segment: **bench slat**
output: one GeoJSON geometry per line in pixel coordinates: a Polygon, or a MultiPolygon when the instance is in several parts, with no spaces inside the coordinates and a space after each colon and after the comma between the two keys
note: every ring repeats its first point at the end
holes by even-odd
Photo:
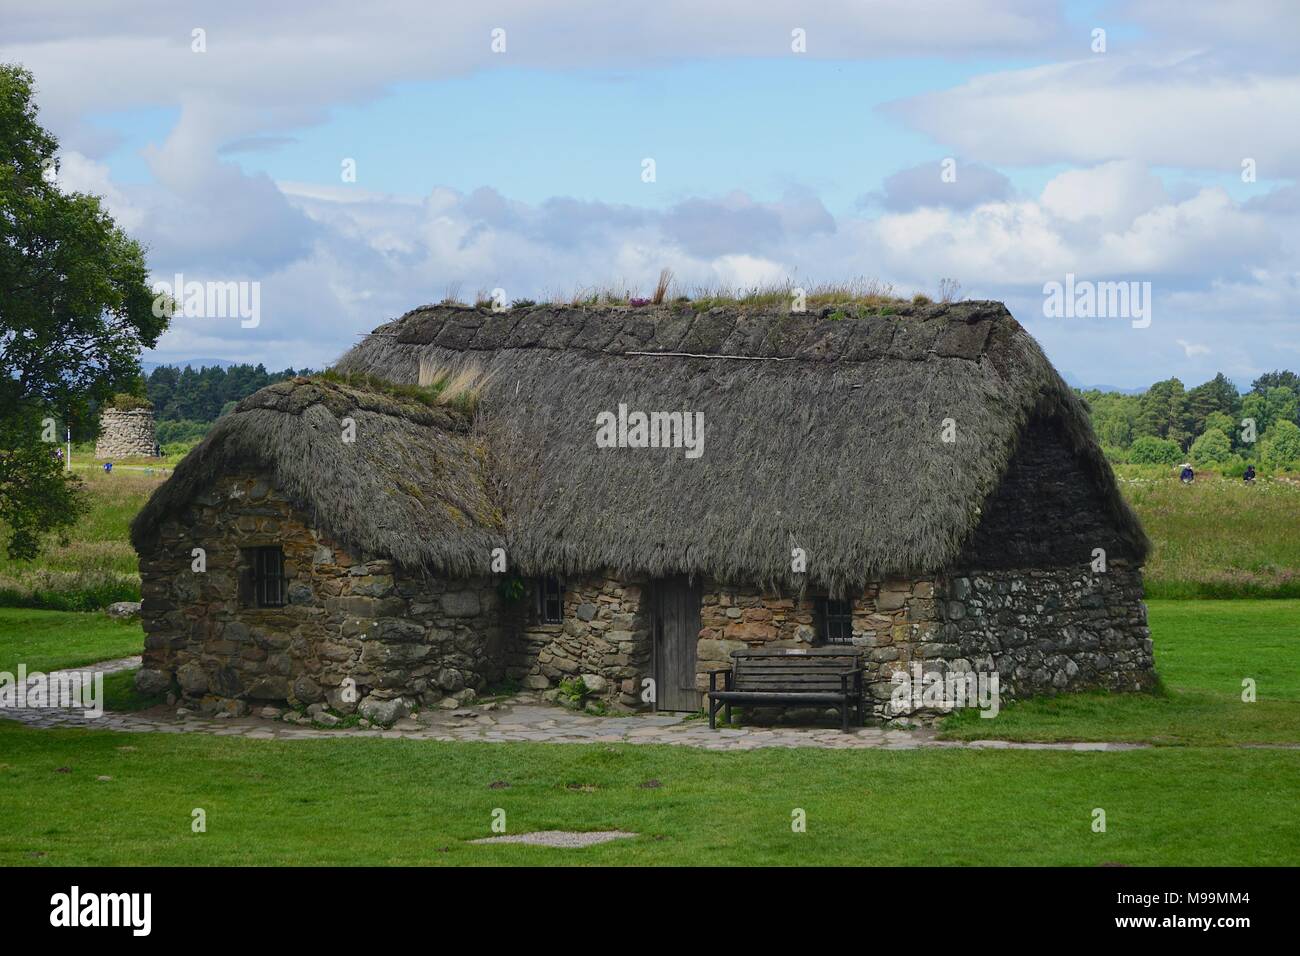
{"type": "MultiPolygon", "coordinates": [[[[831,686],[839,686],[841,682],[841,677],[837,675],[807,676],[802,677],[785,675],[780,676],[774,675],[761,676],[749,675],[737,675],[732,682],[738,685],[745,683],[764,684],[799,684],[816,683],[831,686]]],[[[851,684],[855,678],[849,675],[848,679],[851,684]]]]}
{"type": "Polygon", "coordinates": [[[731,671],[715,671],[719,676],[712,679],[721,683],[724,673],[730,682],[730,689],[718,688],[709,692],[710,708],[710,727],[714,726],[715,709],[725,704],[729,715],[732,704],[789,706],[831,704],[840,706],[844,729],[848,730],[848,708],[854,708],[862,716],[861,691],[864,679],[861,653],[833,648],[818,648],[791,652],[784,650],[731,652],[732,666],[731,671]]]}

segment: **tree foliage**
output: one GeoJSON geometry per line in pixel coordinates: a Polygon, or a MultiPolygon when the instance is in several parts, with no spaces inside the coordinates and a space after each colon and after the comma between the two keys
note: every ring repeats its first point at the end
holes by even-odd
{"type": "MultiPolygon", "coordinates": [[[[1261,461],[1264,438],[1283,423],[1300,425],[1300,376],[1285,370],[1266,373],[1255,380],[1251,391],[1242,395],[1224,373],[1187,391],[1177,377],[1155,383],[1138,396],[1092,390],[1080,392],[1089,409],[1095,433],[1103,447],[1122,460],[1176,463],[1192,455],[1192,449],[1213,431],[1228,440],[1230,450],[1247,460],[1261,461]],[[1254,420],[1255,441],[1245,440],[1244,419],[1254,420]],[[1157,445],[1144,439],[1162,439],[1173,446],[1157,445]]],[[[1202,462],[1212,460],[1204,456],[1220,453],[1220,443],[1217,436],[1201,446],[1202,462]]],[[[1280,455],[1291,446],[1285,436],[1273,456],[1280,455]]]]}
{"type": "Polygon", "coordinates": [[[1232,448],[1230,440],[1225,433],[1217,429],[1209,429],[1196,439],[1191,445],[1190,454],[1191,460],[1198,465],[1207,465],[1220,464],[1227,461],[1232,456],[1232,448]]]}
{"type": "Polygon", "coordinates": [[[1129,460],[1136,464],[1165,464],[1170,465],[1177,464],[1182,458],[1182,451],[1178,444],[1174,441],[1153,436],[1141,436],[1133,442],[1130,451],[1129,460]]]}
{"type": "Polygon", "coordinates": [[[1300,427],[1291,421],[1283,420],[1276,423],[1265,436],[1261,444],[1261,458],[1272,465],[1277,466],[1300,462],[1300,427]]]}
{"type": "Polygon", "coordinates": [[[155,316],[142,247],[118,228],[97,197],[58,189],[57,140],[38,124],[30,73],[20,67],[0,64],[0,497],[0,523],[7,528],[6,550],[15,558],[35,557],[45,535],[75,523],[79,508],[75,479],[64,473],[52,453],[50,420],[76,424],[87,419],[92,403],[103,404],[117,391],[130,392],[138,378],[140,350],[154,345],[166,325],[165,317],[155,316]]]}
{"type": "Polygon", "coordinates": [[[159,421],[214,422],[228,406],[270,384],[299,375],[313,374],[311,370],[289,368],[279,372],[270,372],[262,365],[239,364],[225,368],[210,366],[199,369],[191,367],[159,366],[152,371],[145,382],[145,391],[159,421]]]}

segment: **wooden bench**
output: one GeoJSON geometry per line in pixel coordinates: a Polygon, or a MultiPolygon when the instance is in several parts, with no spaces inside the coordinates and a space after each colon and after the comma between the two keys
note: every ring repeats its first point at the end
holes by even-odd
{"type": "Polygon", "coordinates": [[[858,725],[863,723],[863,668],[860,656],[853,651],[836,648],[814,648],[800,651],[732,651],[733,664],[731,670],[713,670],[709,676],[709,720],[711,729],[716,729],[716,717],[719,707],[725,707],[725,720],[730,723],[732,705],[796,707],[830,704],[839,706],[843,731],[849,731],[849,708],[854,707],[858,725]],[[724,686],[719,690],[717,683],[719,673],[725,677],[724,686]]]}

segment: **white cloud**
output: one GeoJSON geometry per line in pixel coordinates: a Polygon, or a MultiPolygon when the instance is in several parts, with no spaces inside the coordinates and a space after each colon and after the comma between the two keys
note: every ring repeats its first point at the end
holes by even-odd
{"type": "Polygon", "coordinates": [[[196,137],[221,145],[317,122],[332,108],[378,97],[397,84],[504,68],[632,68],[697,58],[791,56],[791,30],[805,30],[809,58],[892,58],[910,55],[1024,55],[1038,52],[1062,28],[1060,13],[1030,0],[828,0],[813,7],[785,0],[724,0],[707,5],[681,0],[610,7],[585,0],[507,0],[491,4],[429,4],[408,0],[320,0],[311,4],[185,4],[170,0],[146,0],[124,7],[91,0],[64,0],[56,5],[4,0],[0,19],[5,25],[0,61],[21,61],[37,75],[45,118],[64,133],[69,146],[84,151],[103,140],[102,132],[80,124],[86,113],[162,104],[183,106],[195,126],[176,143],[186,153],[196,137]],[[206,30],[206,53],[191,52],[191,31],[206,30]],[[506,52],[491,52],[491,30],[506,30],[506,52]]]}
{"type": "Polygon", "coordinates": [[[1191,343],[1183,339],[1179,338],[1175,342],[1183,348],[1186,357],[1190,358],[1196,355],[1209,355],[1212,351],[1208,345],[1191,343]]]}
{"type": "Polygon", "coordinates": [[[1131,160],[1117,160],[1094,167],[1068,171],[1057,176],[1046,185],[1041,199],[1044,209],[1060,219],[1071,223],[1094,222],[1104,228],[1117,228],[1132,222],[1136,215],[1148,211],[1167,199],[1161,180],[1139,163],[1131,160]]]}
{"type": "Polygon", "coordinates": [[[889,109],[898,117],[971,158],[995,164],[1030,165],[1064,163],[1091,165],[1125,157],[1148,165],[1239,172],[1243,158],[1255,158],[1260,178],[1290,177],[1300,173],[1300,124],[1281,120],[1300,113],[1300,76],[1294,72],[1271,74],[1231,69],[1200,55],[1182,55],[1153,60],[1149,54],[1111,52],[1088,59],[983,75],[955,88],[914,97],[893,104],[889,109]]]}
{"type": "Polygon", "coordinates": [[[1294,326],[1300,258],[1279,239],[1291,220],[1266,207],[1242,206],[1217,189],[1205,189],[1182,201],[1145,191],[1146,170],[1126,165],[1067,173],[1049,182],[1039,197],[988,203],[963,211],[930,207],[892,215],[831,217],[807,195],[762,204],[742,193],[689,199],[664,211],[562,199],[529,205],[486,189],[467,194],[442,187],[422,199],[285,184],[281,197],[311,225],[310,240],[296,259],[262,269],[263,317],[261,328],[189,323],[169,333],[162,346],[167,356],[275,354],[277,364],[319,364],[331,361],[363,332],[417,304],[439,300],[455,285],[464,299],[500,286],[512,298],[547,299],[595,286],[617,285],[631,294],[648,295],[662,266],[674,269],[680,291],[721,284],[746,287],[791,278],[802,284],[864,276],[893,283],[899,293],[936,292],[939,277],[957,278],[968,296],[1003,298],[1066,368],[1091,381],[1143,382],[1168,373],[1152,365],[1172,349],[1211,373],[1219,367],[1245,380],[1273,361],[1271,328],[1294,326]],[[1041,283],[1068,273],[1096,281],[1126,278],[1152,282],[1156,308],[1153,328],[1135,333],[1127,322],[1061,323],[1042,318],[1041,283]],[[1088,184],[1111,184],[1128,199],[1104,205],[1104,216],[1082,216],[1088,184]],[[707,244],[692,241],[683,224],[713,222],[707,244]],[[723,214],[758,210],[766,226],[756,232],[750,219],[723,214]]]}

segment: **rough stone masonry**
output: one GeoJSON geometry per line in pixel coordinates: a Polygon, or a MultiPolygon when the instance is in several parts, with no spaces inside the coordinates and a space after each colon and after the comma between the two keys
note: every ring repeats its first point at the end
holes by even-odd
{"type": "Polygon", "coordinates": [[[130,457],[159,457],[159,448],[156,441],[154,413],[147,409],[124,410],[113,408],[104,408],[101,414],[101,431],[96,443],[95,454],[96,459],[108,459],[130,457]]]}

